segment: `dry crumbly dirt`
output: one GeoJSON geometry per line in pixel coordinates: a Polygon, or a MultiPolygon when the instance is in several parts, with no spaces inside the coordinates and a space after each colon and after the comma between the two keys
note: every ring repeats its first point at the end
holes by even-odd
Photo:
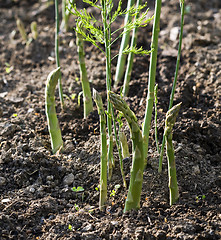
{"type": "MultiPolygon", "coordinates": [[[[164,159],[162,175],[157,173],[158,156],[156,150],[154,138],[154,125],[151,130],[148,164],[145,170],[140,210],[123,213],[126,192],[123,188],[116,152],[116,166],[112,178],[108,186],[108,200],[105,212],[98,211],[99,192],[95,190],[99,183],[99,118],[96,110],[84,121],[82,107],[78,107],[77,100],[71,100],[71,94],[78,95],[81,90],[80,82],[75,79],[80,78],[74,32],[60,33],[60,51],[63,85],[67,109],[62,114],[59,103],[57,109],[66,150],[60,155],[51,155],[44,105],[44,92],[47,75],[55,68],[54,51],[54,6],[46,7],[37,1],[8,1],[0,1],[0,213],[0,239],[136,239],[149,239],[216,240],[221,239],[221,133],[220,122],[221,70],[221,0],[200,0],[196,2],[192,0],[185,1],[189,11],[185,17],[183,48],[177,90],[175,96],[175,103],[182,102],[182,107],[174,129],[174,141],[180,197],[179,201],[170,208],[168,201],[168,180],[166,159],[164,159]],[[39,34],[38,39],[25,46],[16,28],[15,16],[22,18],[28,33],[30,33],[30,22],[37,21],[39,34]],[[122,185],[114,197],[109,197],[116,184],[122,185]],[[75,193],[71,189],[82,185],[84,192],[75,193]],[[6,73],[5,62],[13,68],[10,73],[6,73]]],[[[163,1],[161,27],[156,81],[159,85],[158,108],[158,125],[160,142],[163,134],[165,113],[167,109],[175,69],[178,41],[176,37],[176,29],[180,21],[178,0],[163,1]]],[[[149,63],[149,57],[135,57],[129,95],[126,100],[136,114],[141,124],[144,115],[149,63]]],[[[105,56],[87,42],[86,44],[86,64],[91,85],[103,94],[105,100],[105,56]]],[[[138,44],[148,49],[150,45],[152,23],[139,31],[138,44]]],[[[125,160],[124,165],[127,183],[129,183],[130,160],[125,160]]],[[[153,14],[154,1],[150,1],[150,15],[153,14]]],[[[114,45],[113,53],[117,53],[119,42],[114,45]]],[[[114,26],[115,28],[122,24],[122,18],[114,26]]],[[[113,60],[113,76],[115,71],[116,60],[113,60]]],[[[125,124],[125,132],[129,135],[129,129],[125,124]]],[[[93,9],[89,9],[92,13],[97,14],[93,9]]],[[[120,87],[114,91],[119,92],[120,87]]]]}

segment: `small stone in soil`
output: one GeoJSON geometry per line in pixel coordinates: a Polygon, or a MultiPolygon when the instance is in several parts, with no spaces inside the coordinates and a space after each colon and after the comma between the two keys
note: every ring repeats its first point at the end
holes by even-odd
{"type": "Polygon", "coordinates": [[[6,181],[7,180],[3,177],[0,177],[0,186],[1,186],[5,185],[6,181]]]}
{"type": "Polygon", "coordinates": [[[83,232],[92,231],[93,229],[93,225],[91,224],[89,224],[85,226],[82,230],[83,232]]]}
{"type": "Polygon", "coordinates": [[[74,176],[71,172],[70,174],[66,175],[63,180],[64,185],[69,185],[73,183],[74,181],[74,176]]]}

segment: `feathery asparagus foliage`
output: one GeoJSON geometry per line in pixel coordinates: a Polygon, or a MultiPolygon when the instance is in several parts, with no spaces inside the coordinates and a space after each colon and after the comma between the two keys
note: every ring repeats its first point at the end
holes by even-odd
{"type": "Polygon", "coordinates": [[[179,112],[181,105],[181,103],[180,103],[176,105],[169,110],[166,115],[165,128],[164,134],[166,138],[166,147],[168,163],[168,173],[169,181],[170,201],[170,205],[174,204],[178,199],[179,197],[179,191],[177,182],[176,171],[176,166],[175,161],[174,150],[172,140],[172,130],[179,112]]]}
{"type": "MultiPolygon", "coordinates": [[[[76,32],[76,40],[78,55],[79,59],[80,71],[80,77],[82,86],[83,94],[84,113],[84,118],[86,119],[89,114],[89,113],[93,111],[93,104],[91,95],[90,84],[87,76],[87,72],[85,62],[84,44],[82,35],[80,33],[76,32]]],[[[78,25],[81,24],[79,21],[78,25]]],[[[78,29],[78,26],[77,27],[78,29]]]]}
{"type": "Polygon", "coordinates": [[[52,150],[53,154],[62,149],[63,145],[63,144],[60,127],[59,128],[59,123],[57,118],[55,106],[55,90],[60,74],[60,67],[58,67],[58,68],[54,70],[48,75],[46,84],[45,97],[46,116],[47,116],[48,127],[51,141],[52,150]]]}
{"type": "MultiPolygon", "coordinates": [[[[128,31],[123,34],[120,47],[119,53],[116,70],[115,79],[115,85],[116,87],[121,80],[123,76],[124,72],[124,68],[126,60],[126,56],[123,52],[124,49],[128,46],[130,38],[130,32],[128,31]]],[[[124,23],[125,27],[132,19],[132,16],[128,13],[125,16],[124,23]]],[[[128,12],[133,5],[135,1],[133,0],[128,0],[127,7],[128,12]]]]}
{"type": "MultiPolygon", "coordinates": [[[[58,4],[58,0],[55,0],[55,22],[56,26],[55,37],[55,49],[56,63],[57,67],[60,67],[59,50],[59,13],[58,4]]],[[[63,92],[61,80],[61,72],[59,71],[60,76],[59,77],[58,81],[59,93],[60,100],[62,109],[64,109],[64,105],[63,92]]]]}
{"type": "Polygon", "coordinates": [[[93,90],[93,98],[97,106],[98,113],[100,117],[100,127],[101,147],[101,162],[100,181],[100,195],[99,206],[100,210],[103,210],[106,202],[107,196],[107,147],[106,128],[106,120],[105,111],[104,111],[102,99],[98,92],[94,89],[93,90]]]}
{"type": "Polygon", "coordinates": [[[124,212],[128,211],[132,209],[139,209],[140,207],[140,200],[142,187],[143,177],[144,162],[143,143],[142,133],[139,126],[135,115],[130,109],[126,102],[118,95],[114,93],[109,91],[108,93],[109,99],[117,110],[123,113],[123,114],[127,121],[129,125],[132,137],[133,149],[133,161],[131,171],[130,183],[127,198],[125,204],[124,212]]]}
{"type": "MultiPolygon", "coordinates": [[[[170,97],[169,109],[168,110],[172,108],[173,104],[174,97],[176,86],[178,75],[180,60],[181,54],[182,42],[183,32],[184,20],[185,8],[185,4],[184,0],[180,0],[181,16],[181,26],[179,38],[178,54],[177,57],[175,73],[172,89],[170,97]]],[[[159,162],[158,172],[161,172],[162,170],[162,163],[164,151],[165,143],[165,134],[163,137],[161,149],[160,153],[159,162]]]]}
{"type": "Polygon", "coordinates": [[[144,140],[144,155],[146,159],[147,157],[149,140],[149,136],[151,121],[153,108],[154,98],[154,88],[155,84],[156,68],[157,61],[158,43],[158,37],[160,29],[160,24],[161,4],[161,0],[156,0],[155,10],[154,19],[152,39],[151,45],[151,49],[154,49],[151,53],[150,62],[149,72],[148,87],[148,92],[146,106],[143,128],[142,132],[144,140]]]}

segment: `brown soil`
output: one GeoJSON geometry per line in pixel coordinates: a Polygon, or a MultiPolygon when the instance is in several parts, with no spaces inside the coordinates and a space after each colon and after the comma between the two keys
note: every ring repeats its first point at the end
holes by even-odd
{"type": "MultiPolygon", "coordinates": [[[[108,186],[108,196],[117,184],[122,185],[114,197],[109,197],[105,212],[99,212],[98,207],[99,194],[95,189],[99,183],[99,118],[96,110],[84,121],[82,107],[77,107],[77,100],[70,100],[71,94],[77,94],[82,90],[78,79],[79,73],[74,31],[60,34],[60,50],[64,93],[70,98],[64,99],[68,109],[62,114],[58,103],[59,119],[65,144],[65,152],[57,156],[51,154],[44,104],[44,92],[46,79],[49,72],[55,68],[54,51],[54,7],[41,8],[38,1],[6,1],[0,2],[0,181],[0,239],[138,239],[194,239],[198,240],[221,239],[221,154],[220,102],[221,90],[221,0],[197,1],[187,0],[186,4],[190,10],[185,17],[184,37],[179,78],[175,99],[175,103],[182,101],[182,107],[174,129],[174,144],[176,155],[177,172],[180,194],[180,200],[170,208],[168,201],[168,183],[166,159],[164,159],[162,175],[157,173],[158,158],[154,138],[154,127],[151,131],[148,165],[144,172],[144,179],[140,210],[123,214],[123,207],[127,191],[123,190],[118,158],[112,179],[108,186]],[[20,17],[24,22],[27,32],[30,32],[30,23],[35,20],[38,24],[39,37],[28,45],[24,44],[16,28],[15,17],[20,17]],[[83,193],[74,193],[71,188],[81,186],[85,189],[83,193]],[[6,61],[13,69],[6,74],[5,66],[6,61]]],[[[157,74],[156,81],[159,85],[158,125],[160,142],[163,134],[165,113],[167,109],[174,73],[178,40],[169,40],[175,26],[180,26],[179,1],[171,0],[163,2],[157,74]]],[[[135,57],[134,70],[127,100],[141,122],[144,115],[147,86],[149,57],[135,57]]],[[[91,85],[105,96],[105,56],[87,42],[86,47],[86,62],[91,85]]],[[[138,44],[149,49],[152,24],[139,31],[138,44]]],[[[129,182],[130,159],[124,161],[127,182],[129,182]]],[[[113,51],[116,52],[120,43],[116,43],[113,51]]],[[[113,63],[113,76],[115,71],[116,59],[113,63]]],[[[152,4],[150,12],[154,13],[152,4]]],[[[129,134],[128,126],[125,130],[129,134]]]]}

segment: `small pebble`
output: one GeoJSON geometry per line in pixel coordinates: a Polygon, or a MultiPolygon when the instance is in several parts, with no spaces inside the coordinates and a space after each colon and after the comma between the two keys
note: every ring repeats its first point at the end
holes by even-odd
{"type": "Polygon", "coordinates": [[[1,186],[5,185],[6,181],[7,180],[3,177],[0,177],[0,186],[1,186]]]}
{"type": "Polygon", "coordinates": [[[88,231],[92,231],[93,229],[93,225],[91,224],[89,224],[85,226],[82,230],[82,231],[87,232],[88,231]]]}
{"type": "Polygon", "coordinates": [[[35,188],[34,187],[30,187],[29,190],[29,192],[34,193],[35,192],[35,188]]]}
{"type": "Polygon", "coordinates": [[[170,36],[169,36],[171,41],[176,41],[178,39],[180,28],[178,27],[173,27],[170,32],[170,36]]]}
{"type": "Polygon", "coordinates": [[[66,175],[63,180],[64,185],[71,185],[74,181],[74,176],[71,172],[70,174],[66,175]]]}

